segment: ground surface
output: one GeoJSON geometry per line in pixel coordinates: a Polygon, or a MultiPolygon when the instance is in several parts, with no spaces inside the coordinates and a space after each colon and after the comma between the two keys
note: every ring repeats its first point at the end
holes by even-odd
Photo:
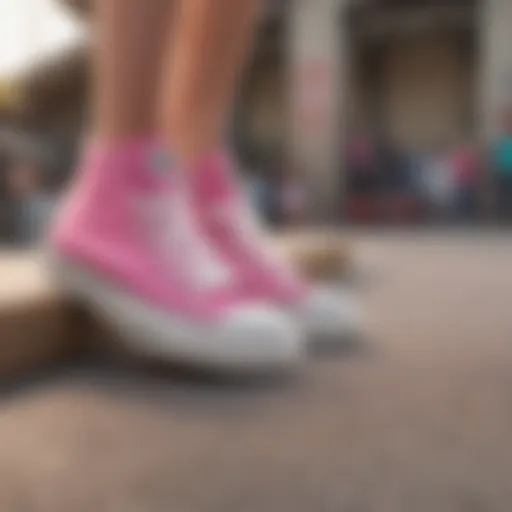
{"type": "Polygon", "coordinates": [[[362,271],[358,283],[368,314],[367,343],[363,351],[316,357],[297,379],[284,383],[239,386],[205,382],[90,364],[74,368],[11,392],[4,392],[0,399],[0,511],[54,512],[190,512],[452,512],[508,511],[512,510],[512,240],[496,235],[352,235],[362,271]]]}

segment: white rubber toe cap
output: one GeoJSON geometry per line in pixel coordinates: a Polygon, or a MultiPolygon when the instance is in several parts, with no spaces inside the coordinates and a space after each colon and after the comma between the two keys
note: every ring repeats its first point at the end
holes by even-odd
{"type": "Polygon", "coordinates": [[[217,346],[216,350],[217,356],[222,363],[233,367],[263,369],[269,368],[285,368],[297,366],[304,359],[304,335],[291,317],[278,309],[267,305],[254,305],[233,310],[225,320],[216,337],[217,346]]]}
{"type": "Polygon", "coordinates": [[[356,336],[360,333],[363,321],[361,308],[356,299],[349,293],[344,291],[325,288],[318,288],[313,290],[306,301],[302,303],[296,312],[297,318],[302,324],[309,337],[315,339],[344,342],[350,337],[356,336]]]}

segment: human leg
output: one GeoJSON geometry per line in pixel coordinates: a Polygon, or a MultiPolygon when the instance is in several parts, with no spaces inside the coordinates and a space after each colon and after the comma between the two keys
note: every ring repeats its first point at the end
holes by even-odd
{"type": "Polygon", "coordinates": [[[234,176],[234,166],[224,147],[224,129],[235,95],[237,78],[249,52],[260,1],[256,0],[241,2],[237,0],[182,0],[180,11],[178,41],[171,54],[168,72],[170,86],[165,88],[162,126],[163,142],[185,169],[195,205],[204,230],[208,237],[244,279],[246,287],[295,312],[308,332],[340,338],[356,329],[359,321],[355,306],[348,295],[308,286],[289,264],[280,256],[275,255],[268,242],[262,237],[242,195],[240,186],[234,176]]]}
{"type": "MultiPolygon", "coordinates": [[[[53,255],[65,286],[109,322],[131,348],[150,356],[206,366],[241,369],[287,367],[300,360],[301,350],[300,336],[287,316],[260,299],[242,292],[236,277],[203,240],[188,202],[181,174],[169,169],[154,141],[143,136],[153,129],[149,108],[142,105],[141,97],[154,89],[147,77],[137,76],[145,69],[144,58],[150,56],[138,46],[148,47],[139,38],[152,37],[150,23],[156,13],[145,12],[160,1],[140,2],[136,0],[98,0],[96,29],[94,117],[91,143],[84,155],[80,170],[53,230],[53,255]]],[[[149,65],[155,82],[159,73],[149,65]]],[[[152,98],[146,98],[146,104],[152,103],[152,98]]]]}

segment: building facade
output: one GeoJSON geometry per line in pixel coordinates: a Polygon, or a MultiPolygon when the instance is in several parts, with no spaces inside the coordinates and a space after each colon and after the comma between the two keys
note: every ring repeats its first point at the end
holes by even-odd
{"type": "Polygon", "coordinates": [[[258,140],[263,147],[279,147],[293,165],[304,174],[320,216],[332,218],[343,197],[343,150],[348,134],[360,130],[378,130],[404,148],[421,151],[439,146],[492,141],[499,132],[502,113],[510,107],[512,98],[512,2],[508,0],[454,0],[443,2],[420,0],[295,0],[281,4],[266,28],[271,34],[261,46],[253,68],[251,102],[253,113],[248,124],[253,140],[258,140]]]}

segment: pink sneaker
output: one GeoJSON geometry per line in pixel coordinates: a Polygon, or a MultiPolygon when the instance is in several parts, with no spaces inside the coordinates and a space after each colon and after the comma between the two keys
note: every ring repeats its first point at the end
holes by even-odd
{"type": "Polygon", "coordinates": [[[124,341],[137,351],[175,361],[227,369],[264,369],[289,367],[301,358],[302,342],[294,324],[287,315],[263,301],[255,301],[244,295],[234,272],[220,261],[200,235],[179,172],[155,160],[148,163],[148,159],[158,155],[146,144],[134,144],[119,149],[90,151],[53,231],[52,250],[58,275],[69,290],[83,299],[118,331],[124,341]]]}
{"type": "Polygon", "coordinates": [[[276,252],[275,248],[265,239],[264,232],[254,211],[249,205],[244,193],[233,172],[233,165],[226,154],[218,153],[196,164],[193,171],[189,173],[194,204],[203,229],[219,250],[244,278],[244,285],[254,293],[268,298],[292,311],[310,338],[315,340],[346,341],[347,337],[358,333],[361,323],[360,314],[355,300],[348,293],[323,287],[308,285],[293,269],[284,256],[276,252]]]}

